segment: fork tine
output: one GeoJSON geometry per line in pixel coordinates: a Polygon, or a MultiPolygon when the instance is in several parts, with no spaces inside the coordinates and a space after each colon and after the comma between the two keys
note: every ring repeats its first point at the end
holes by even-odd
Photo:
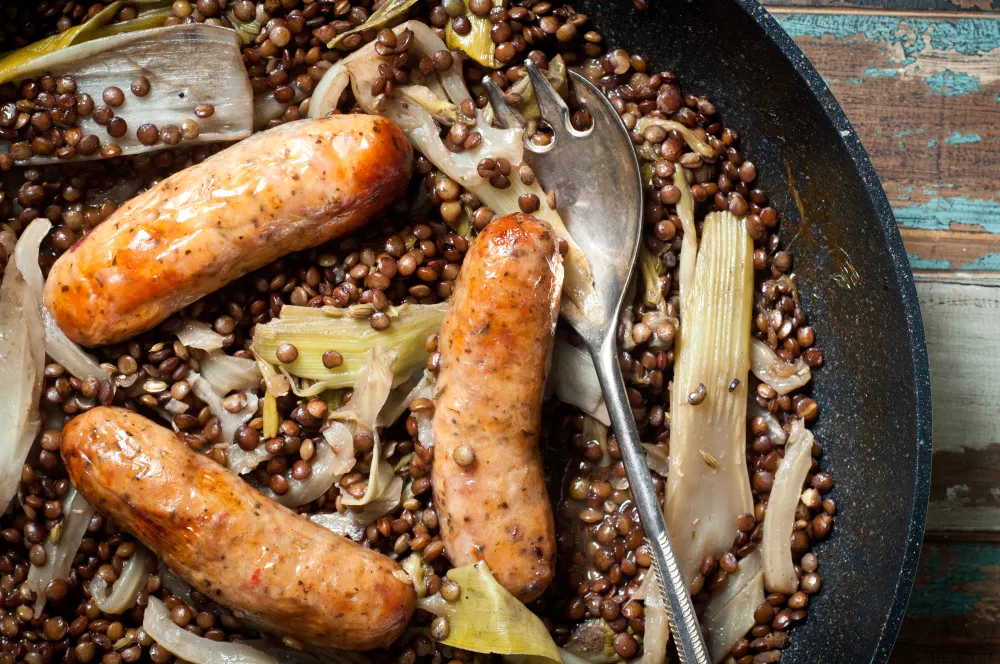
{"type": "Polygon", "coordinates": [[[502,128],[508,129],[517,128],[524,129],[526,125],[524,121],[516,110],[506,103],[504,99],[503,93],[493,80],[488,76],[484,76],[482,83],[485,88],[488,99],[496,118],[499,122],[502,128]]]}
{"type": "Polygon", "coordinates": [[[541,72],[533,61],[529,59],[524,62],[531,81],[541,116],[552,128],[555,134],[566,134],[569,130],[569,110],[566,104],[541,72]]]}

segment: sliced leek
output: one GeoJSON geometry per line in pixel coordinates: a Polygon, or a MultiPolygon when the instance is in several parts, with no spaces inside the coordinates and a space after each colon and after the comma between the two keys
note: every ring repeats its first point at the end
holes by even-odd
{"type": "Polygon", "coordinates": [[[256,326],[252,343],[253,349],[264,362],[279,365],[276,353],[282,343],[292,343],[298,350],[297,360],[280,366],[294,376],[322,383],[321,389],[339,389],[353,386],[365,362],[365,353],[379,345],[397,349],[400,357],[392,367],[396,383],[401,382],[425,365],[429,354],[425,346],[427,337],[438,331],[447,308],[447,303],[431,305],[403,305],[391,310],[392,324],[387,330],[379,331],[372,328],[367,316],[357,318],[351,310],[319,309],[286,305],[282,310],[280,318],[256,326]],[[323,365],[322,355],[329,350],[336,350],[343,356],[343,364],[330,370],[323,365]]]}
{"type": "Polygon", "coordinates": [[[753,505],[745,457],[747,384],[753,279],[752,245],[744,220],[726,212],[709,214],[705,220],[702,240],[684,320],[675,342],[675,375],[671,395],[671,434],[665,517],[682,572],[689,585],[706,555],[717,556],[732,546],[737,516],[752,511],[753,505]],[[704,400],[687,398],[704,387],[704,400]],[[729,390],[735,378],[740,380],[735,389],[729,390]]]}
{"type": "Polygon", "coordinates": [[[796,510],[805,480],[812,463],[813,434],[806,429],[801,419],[796,419],[792,423],[785,450],[785,455],[778,468],[769,498],[767,512],[763,524],[763,533],[761,548],[764,570],[764,584],[768,591],[789,594],[797,590],[799,581],[795,571],[791,549],[791,538],[796,510]]]}
{"type": "Polygon", "coordinates": [[[448,616],[450,628],[448,636],[441,642],[446,645],[478,653],[489,653],[510,656],[524,656],[537,657],[532,662],[562,663],[559,650],[542,621],[523,604],[496,581],[484,561],[474,565],[451,569],[446,575],[461,588],[459,598],[454,602],[447,602],[439,594],[419,600],[417,606],[433,614],[448,616]]]}

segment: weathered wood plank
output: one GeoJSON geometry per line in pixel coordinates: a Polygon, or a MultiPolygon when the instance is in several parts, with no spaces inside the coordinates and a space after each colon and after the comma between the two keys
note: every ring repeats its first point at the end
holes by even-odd
{"type": "Polygon", "coordinates": [[[923,317],[930,363],[933,402],[934,452],[930,509],[928,515],[928,530],[1000,531],[1000,385],[997,381],[1000,371],[1000,277],[985,273],[918,273],[915,277],[923,317]]]}
{"type": "Polygon", "coordinates": [[[833,9],[851,9],[858,8],[882,11],[981,11],[1000,10],[1000,0],[769,0],[765,4],[769,7],[811,7],[833,9]]]}
{"type": "Polygon", "coordinates": [[[960,662],[996,662],[1000,653],[1000,544],[993,542],[947,542],[930,540],[925,542],[908,607],[891,661],[895,664],[948,664],[960,662]]]}
{"type": "Polygon", "coordinates": [[[774,15],[818,69],[845,110],[871,156],[896,215],[914,268],[930,269],[1000,270],[1000,113],[1000,14],[845,11],[773,7],[774,15]]]}

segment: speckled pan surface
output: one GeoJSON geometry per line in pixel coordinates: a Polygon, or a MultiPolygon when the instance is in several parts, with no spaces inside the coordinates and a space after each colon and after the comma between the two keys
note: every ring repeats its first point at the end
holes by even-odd
{"type": "Polygon", "coordinates": [[[824,408],[814,430],[836,482],[833,495],[840,510],[832,538],[817,548],[825,589],[813,599],[805,626],[797,628],[781,662],[886,662],[904,612],[918,559],[929,490],[931,459],[931,412],[929,378],[923,329],[914,285],[896,223],[866,152],[821,78],[775,21],[753,0],[650,0],[650,10],[637,13],[628,0],[583,0],[574,4],[593,18],[610,43],[646,55],[652,65],[678,74],[686,91],[709,96],[729,126],[741,131],[745,152],[758,166],[759,179],[783,218],[782,239],[794,252],[801,296],[826,353],[826,367],[814,373],[814,388],[824,408]]]}

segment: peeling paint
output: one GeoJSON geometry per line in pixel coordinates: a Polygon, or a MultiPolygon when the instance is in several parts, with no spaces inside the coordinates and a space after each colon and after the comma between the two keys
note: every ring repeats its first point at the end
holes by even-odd
{"type": "Polygon", "coordinates": [[[963,72],[955,72],[947,69],[924,79],[931,91],[948,96],[971,94],[979,91],[981,81],[979,77],[969,75],[963,72]]]}
{"type": "Polygon", "coordinates": [[[927,202],[915,205],[893,207],[895,216],[901,226],[931,230],[949,230],[952,223],[981,225],[987,233],[1000,233],[1000,202],[994,199],[984,200],[961,197],[948,198],[936,196],[927,202]]]}
{"type": "Polygon", "coordinates": [[[932,139],[927,143],[927,147],[932,148],[936,147],[938,143],[937,139],[932,139]]]}
{"type": "Polygon", "coordinates": [[[948,137],[944,139],[946,143],[957,146],[967,144],[977,143],[982,140],[981,136],[977,133],[972,132],[964,135],[958,131],[953,131],[948,137]]]}
{"type": "Polygon", "coordinates": [[[931,19],[863,14],[788,13],[775,16],[783,28],[794,38],[834,39],[843,40],[846,44],[875,45],[881,56],[864,66],[859,77],[845,80],[850,84],[861,84],[874,78],[884,77],[897,78],[916,77],[928,84],[928,94],[959,95],[977,92],[985,85],[1000,81],[1000,21],[990,17],[975,17],[947,19],[931,19]]]}
{"type": "Polygon", "coordinates": [[[947,270],[951,269],[951,262],[945,259],[932,259],[922,258],[914,253],[907,252],[907,256],[911,269],[936,270],[947,270]]]}
{"type": "Polygon", "coordinates": [[[989,577],[986,570],[1000,566],[1000,548],[990,543],[957,543],[950,547],[949,555],[943,556],[937,550],[929,550],[921,559],[917,576],[918,580],[914,586],[907,609],[908,614],[940,618],[972,612],[983,596],[975,591],[981,588],[988,588],[988,584],[981,584],[976,582],[988,581],[989,577]]]}

